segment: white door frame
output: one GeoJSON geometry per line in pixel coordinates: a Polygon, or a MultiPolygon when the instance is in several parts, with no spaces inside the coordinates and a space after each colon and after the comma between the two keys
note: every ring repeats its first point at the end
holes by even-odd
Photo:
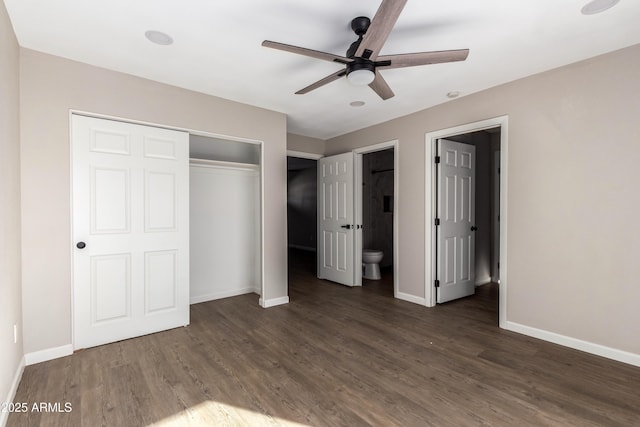
{"type": "Polygon", "coordinates": [[[436,143],[438,139],[499,127],[501,140],[500,175],[500,251],[499,325],[502,329],[506,326],[507,300],[507,231],[508,217],[507,212],[508,152],[508,116],[502,116],[440,130],[426,133],[425,138],[425,287],[425,299],[427,307],[432,307],[436,305],[435,271],[436,235],[435,231],[436,205],[436,176],[437,170],[434,160],[436,153],[436,143]]]}
{"type": "MultiPolygon", "coordinates": [[[[81,110],[69,109],[68,123],[69,129],[72,129],[72,119],[73,115],[78,115],[129,123],[187,132],[191,135],[196,135],[214,138],[253,144],[260,146],[260,163],[259,167],[260,187],[260,260],[261,264],[260,269],[260,285],[261,295],[258,304],[266,308],[262,299],[265,294],[264,269],[264,256],[265,252],[264,241],[264,166],[264,141],[257,140],[204,131],[202,131],[131,119],[81,110]]],[[[75,334],[74,325],[75,324],[74,291],[73,275],[72,274],[71,293],[71,331],[72,341],[74,341],[75,334]]],[[[69,183],[70,196],[70,242],[73,242],[73,182],[71,179],[69,183]]],[[[69,148],[70,173],[73,177],[73,146],[70,140],[69,148]]],[[[73,253],[75,245],[71,244],[69,249],[71,263],[70,267],[72,272],[74,271],[73,258],[73,253]]],[[[73,348],[75,349],[75,342],[72,342],[73,348]]]]}
{"type": "MultiPolygon", "coordinates": [[[[354,172],[355,182],[354,188],[355,218],[356,224],[362,224],[362,184],[363,180],[362,161],[364,154],[385,150],[391,148],[394,150],[394,184],[393,207],[393,274],[394,298],[398,298],[399,280],[399,219],[400,215],[399,208],[399,148],[398,139],[380,143],[358,148],[353,150],[355,162],[354,172]]],[[[363,248],[362,229],[358,229],[356,235],[354,244],[355,256],[355,286],[362,286],[362,268],[356,268],[362,265],[362,252],[363,248]]]]}

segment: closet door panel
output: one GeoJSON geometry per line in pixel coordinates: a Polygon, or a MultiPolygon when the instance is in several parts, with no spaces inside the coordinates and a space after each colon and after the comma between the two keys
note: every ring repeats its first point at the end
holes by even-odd
{"type": "Polygon", "coordinates": [[[73,337],[75,349],[86,348],[130,338],[189,324],[189,135],[185,132],[77,115],[71,117],[72,172],[73,276],[73,337]]]}

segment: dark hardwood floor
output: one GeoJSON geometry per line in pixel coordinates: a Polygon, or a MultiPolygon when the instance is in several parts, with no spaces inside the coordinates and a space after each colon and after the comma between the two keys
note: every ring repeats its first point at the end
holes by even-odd
{"type": "Polygon", "coordinates": [[[191,326],[85,350],[64,358],[27,367],[14,402],[39,403],[71,403],[71,413],[34,412],[10,414],[8,426],[282,425],[353,426],[361,425],[440,426],[489,425],[640,426],[640,369],[499,329],[497,325],[497,284],[480,286],[477,295],[430,309],[395,299],[389,273],[380,281],[365,281],[363,288],[349,288],[314,279],[314,255],[293,251],[290,258],[290,304],[266,309],[259,308],[256,295],[246,295],[191,306],[191,326]]]}

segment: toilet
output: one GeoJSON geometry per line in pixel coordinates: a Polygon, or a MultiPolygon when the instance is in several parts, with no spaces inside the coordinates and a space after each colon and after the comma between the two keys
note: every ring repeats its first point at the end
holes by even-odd
{"type": "Polygon", "coordinates": [[[383,251],[377,250],[368,249],[364,249],[362,255],[362,260],[364,272],[363,274],[363,278],[371,280],[377,280],[381,279],[379,263],[383,258],[384,254],[383,251]]]}

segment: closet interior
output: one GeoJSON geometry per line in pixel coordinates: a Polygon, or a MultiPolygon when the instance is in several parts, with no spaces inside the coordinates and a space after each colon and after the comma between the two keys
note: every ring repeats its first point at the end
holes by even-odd
{"type": "Polygon", "coordinates": [[[261,265],[260,238],[261,234],[260,207],[260,145],[251,143],[195,135],[190,134],[190,304],[250,293],[261,294],[261,265]]]}

